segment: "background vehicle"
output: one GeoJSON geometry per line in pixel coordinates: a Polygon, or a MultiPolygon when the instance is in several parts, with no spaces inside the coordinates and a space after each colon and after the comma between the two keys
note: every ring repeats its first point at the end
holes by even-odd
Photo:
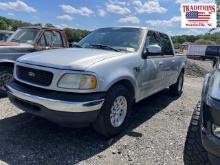
{"type": "Polygon", "coordinates": [[[218,52],[220,48],[220,46],[218,45],[198,45],[190,44],[188,47],[187,51],[186,52],[187,57],[191,59],[203,59],[201,60],[209,59],[213,59],[213,55],[218,54],[218,52]]]}
{"type": "Polygon", "coordinates": [[[218,58],[214,62],[215,69],[210,73],[205,76],[202,93],[201,100],[197,105],[194,111],[190,124],[185,144],[184,155],[184,161],[186,165],[199,165],[197,164],[205,165],[209,164],[218,165],[220,164],[220,66],[219,59],[220,55],[217,47],[212,47],[206,51],[209,55],[208,58],[213,57],[218,58]],[[217,50],[214,53],[213,50],[217,50]]]}
{"type": "Polygon", "coordinates": [[[176,55],[170,37],[166,34],[142,28],[130,27],[112,27],[99,29],[91,33],[79,42],[76,48],[55,50],[33,53],[20,58],[17,60],[15,68],[15,80],[8,85],[8,93],[10,101],[23,110],[33,114],[64,125],[72,126],[92,124],[96,131],[105,136],[110,137],[118,134],[125,128],[128,122],[132,104],[137,102],[168,87],[173,95],[181,95],[184,78],[184,69],[187,58],[183,55],[176,55]]]}
{"type": "Polygon", "coordinates": [[[11,80],[13,71],[14,65],[15,60],[21,56],[31,52],[60,48],[64,48],[68,47],[68,42],[65,35],[64,31],[61,30],[56,28],[50,27],[22,27],[17,30],[12,36],[7,39],[7,42],[0,42],[0,93],[5,94],[6,94],[6,90],[5,85],[7,82],[11,80]]]}
{"type": "Polygon", "coordinates": [[[206,48],[207,50],[207,45],[197,45],[191,44],[188,46],[188,50],[186,51],[188,59],[189,58],[196,59],[201,59],[204,55],[205,57],[206,48]]]}
{"type": "Polygon", "coordinates": [[[5,41],[14,33],[11,31],[0,30],[0,41],[5,41]]]}

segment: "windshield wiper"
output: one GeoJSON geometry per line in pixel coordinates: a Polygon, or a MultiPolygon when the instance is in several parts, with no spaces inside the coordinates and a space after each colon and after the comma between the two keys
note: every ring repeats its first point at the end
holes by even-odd
{"type": "Polygon", "coordinates": [[[112,51],[120,52],[120,50],[107,45],[97,44],[91,44],[86,47],[93,47],[101,49],[105,49],[114,50],[112,51]]]}

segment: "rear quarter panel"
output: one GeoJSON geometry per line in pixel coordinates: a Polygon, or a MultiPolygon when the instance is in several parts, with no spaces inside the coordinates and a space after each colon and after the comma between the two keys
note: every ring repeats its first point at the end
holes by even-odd
{"type": "Polygon", "coordinates": [[[186,55],[182,54],[176,54],[175,59],[176,60],[175,67],[177,75],[176,76],[176,82],[178,78],[180,73],[184,68],[185,70],[187,60],[186,55]]]}

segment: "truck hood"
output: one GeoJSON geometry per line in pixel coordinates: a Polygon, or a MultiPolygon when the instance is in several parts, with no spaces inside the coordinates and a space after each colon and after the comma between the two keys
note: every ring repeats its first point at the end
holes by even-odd
{"type": "Polygon", "coordinates": [[[125,53],[111,51],[95,49],[83,48],[70,48],[66,49],[62,49],[45,51],[33,53],[20,57],[17,61],[23,63],[36,65],[49,67],[62,69],[79,70],[85,70],[90,66],[104,60],[118,56],[125,54],[125,53]]]}
{"type": "Polygon", "coordinates": [[[32,52],[33,48],[33,45],[29,44],[18,43],[14,42],[0,42],[0,55],[3,54],[11,54],[15,53],[15,54],[19,53],[23,54],[21,53],[25,54],[31,52],[32,52]]]}

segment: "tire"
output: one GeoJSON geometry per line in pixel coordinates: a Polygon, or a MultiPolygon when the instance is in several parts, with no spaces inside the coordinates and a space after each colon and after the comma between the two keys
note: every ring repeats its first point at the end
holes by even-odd
{"type": "Polygon", "coordinates": [[[177,80],[177,82],[169,87],[170,93],[174,96],[181,96],[181,95],[183,91],[184,76],[184,72],[181,72],[177,80]]]}
{"type": "Polygon", "coordinates": [[[184,164],[187,165],[211,165],[211,164],[208,158],[208,154],[206,150],[204,148],[202,144],[201,136],[200,121],[200,102],[199,102],[194,110],[190,123],[187,134],[184,150],[184,164]]]}
{"type": "Polygon", "coordinates": [[[3,96],[7,96],[6,84],[12,80],[13,76],[13,67],[0,67],[0,95],[3,96]]]}
{"type": "Polygon", "coordinates": [[[106,137],[111,137],[115,136],[119,134],[125,129],[128,124],[128,122],[131,110],[132,104],[132,97],[127,88],[122,85],[116,85],[113,87],[107,92],[106,99],[100,112],[96,120],[93,124],[93,128],[100,134],[106,137]],[[116,126],[113,125],[113,123],[116,125],[113,121],[114,117],[111,117],[112,113],[113,115],[112,110],[114,105],[113,103],[119,98],[123,98],[124,102],[125,102],[126,99],[127,106],[126,115],[124,112],[125,116],[124,119],[120,125],[116,126]]]}

